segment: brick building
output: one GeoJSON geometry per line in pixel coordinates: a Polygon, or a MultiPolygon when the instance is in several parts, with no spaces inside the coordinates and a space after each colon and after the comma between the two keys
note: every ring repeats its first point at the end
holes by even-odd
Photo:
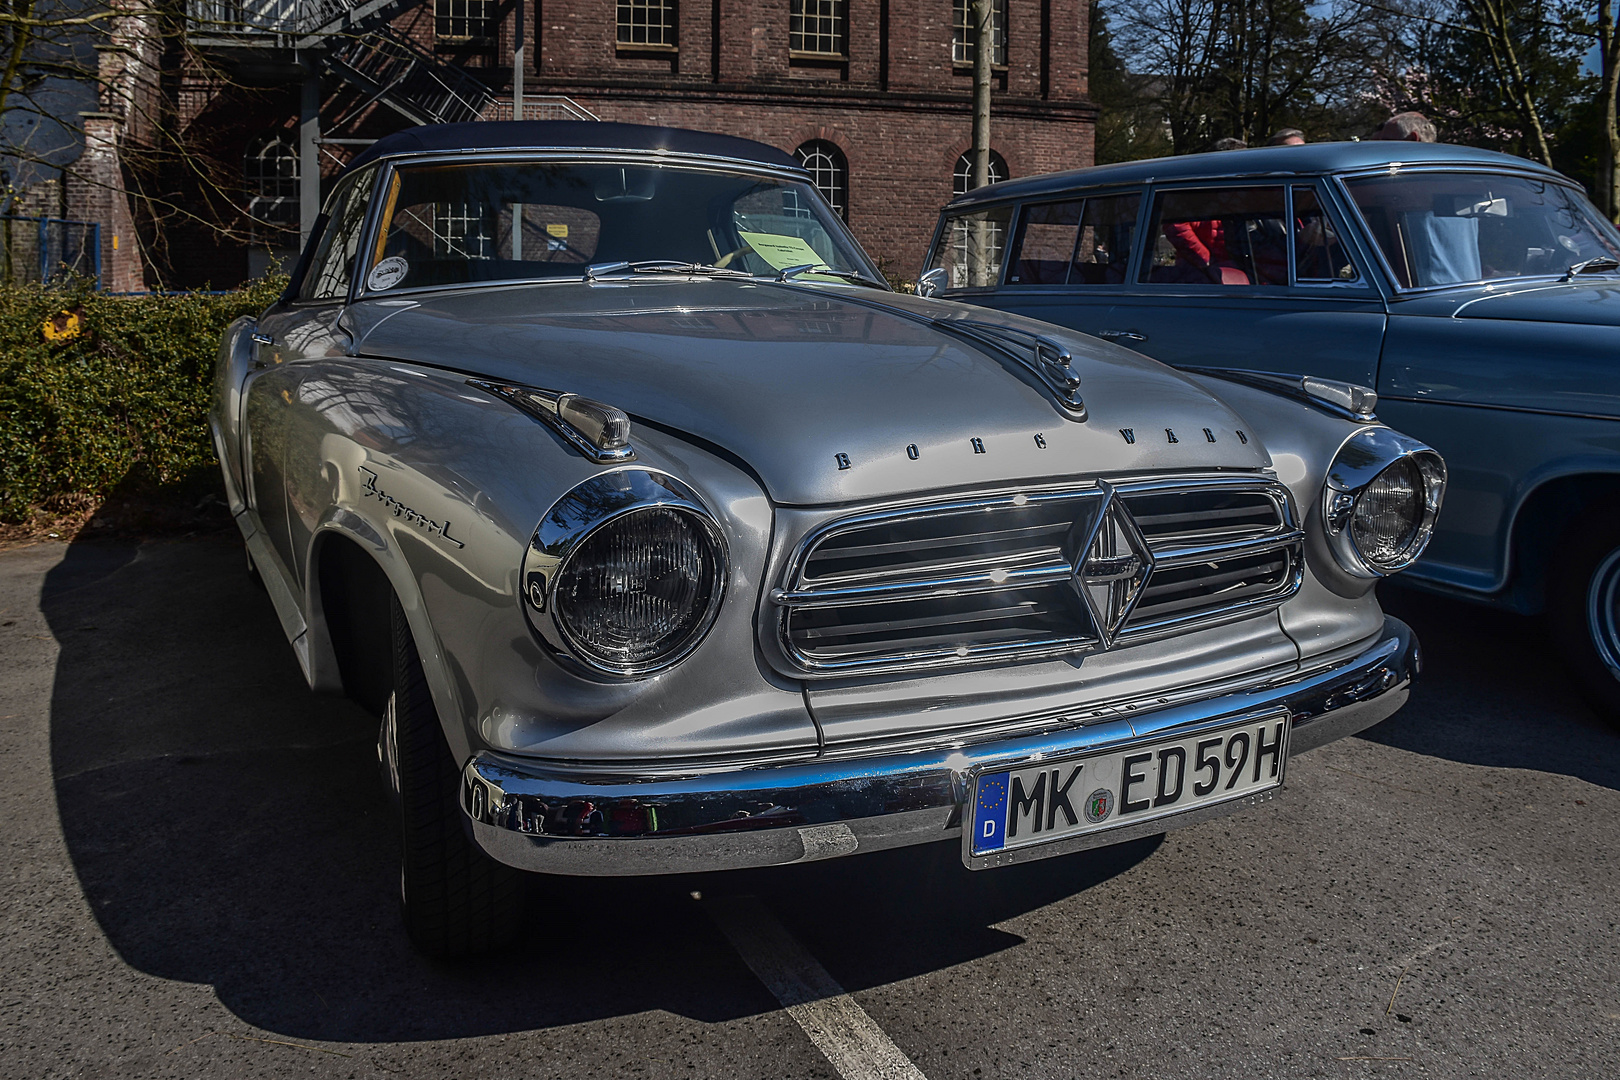
{"type": "MultiPolygon", "coordinates": [[[[895,274],[915,275],[940,205],[966,184],[973,39],[968,20],[971,0],[303,0],[188,0],[188,48],[167,47],[159,64],[170,121],[197,161],[166,164],[133,181],[151,218],[142,226],[144,245],[102,254],[124,288],[138,274],[166,287],[230,286],[293,250],[323,191],[305,179],[329,180],[367,142],[407,124],[512,117],[515,72],[529,119],[573,117],[687,127],[753,138],[797,154],[870,252],[895,274]]],[[[993,170],[1003,178],[1091,164],[1095,112],[1086,95],[1086,0],[996,0],[993,170]]],[[[106,108],[95,119],[101,149],[138,136],[106,108]]]]}

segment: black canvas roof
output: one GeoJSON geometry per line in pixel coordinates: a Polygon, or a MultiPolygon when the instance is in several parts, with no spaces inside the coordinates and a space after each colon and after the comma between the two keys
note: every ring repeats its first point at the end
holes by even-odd
{"type": "Polygon", "coordinates": [[[384,137],[356,157],[349,166],[351,170],[382,157],[420,152],[528,149],[623,149],[714,156],[752,161],[773,166],[799,168],[798,162],[785,152],[760,142],[728,136],[675,128],[592,121],[483,121],[415,127],[384,137]]]}

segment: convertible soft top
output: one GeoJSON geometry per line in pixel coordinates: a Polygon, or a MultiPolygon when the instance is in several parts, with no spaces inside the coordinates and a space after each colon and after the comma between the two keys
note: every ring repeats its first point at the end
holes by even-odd
{"type": "Polygon", "coordinates": [[[414,127],[382,138],[355,158],[349,165],[350,171],[382,157],[428,152],[487,151],[522,149],[570,149],[656,151],[747,160],[776,167],[803,168],[790,155],[766,144],[747,139],[677,128],[590,121],[484,121],[414,127]]]}

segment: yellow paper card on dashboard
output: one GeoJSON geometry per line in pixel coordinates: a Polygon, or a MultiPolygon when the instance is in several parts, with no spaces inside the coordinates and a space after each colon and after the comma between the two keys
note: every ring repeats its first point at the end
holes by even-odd
{"type": "Polygon", "coordinates": [[[754,251],[774,268],[780,270],[793,266],[808,264],[818,266],[823,265],[824,260],[803,238],[793,235],[758,233],[739,230],[739,235],[754,251]]]}

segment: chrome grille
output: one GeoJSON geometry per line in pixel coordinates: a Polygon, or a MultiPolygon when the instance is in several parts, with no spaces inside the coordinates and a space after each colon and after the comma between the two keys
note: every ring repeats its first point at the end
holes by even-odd
{"type": "Polygon", "coordinates": [[[1286,487],[1267,478],[1180,477],[1008,493],[886,510],[846,518],[816,530],[801,545],[789,566],[784,587],[773,592],[779,641],[790,662],[810,673],[835,674],[921,669],[1080,652],[1174,632],[1279,603],[1299,588],[1303,540],[1286,487]]]}

